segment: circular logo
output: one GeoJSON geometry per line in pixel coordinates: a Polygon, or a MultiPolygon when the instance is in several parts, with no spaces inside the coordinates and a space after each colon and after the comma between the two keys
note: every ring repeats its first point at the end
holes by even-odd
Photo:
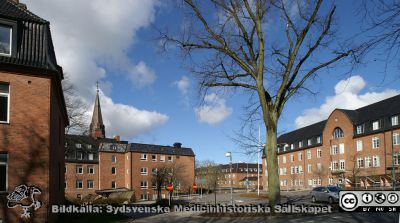
{"type": "Polygon", "coordinates": [[[368,204],[372,202],[373,200],[373,195],[370,193],[365,193],[362,195],[362,199],[363,203],[368,204]]]}
{"type": "Polygon", "coordinates": [[[358,200],[356,195],[352,193],[345,193],[341,198],[341,207],[344,209],[350,210],[355,208],[357,206],[358,200]]]}
{"type": "Polygon", "coordinates": [[[387,195],[387,199],[390,204],[395,204],[399,199],[399,195],[396,193],[390,193],[387,195]]]}
{"type": "Polygon", "coordinates": [[[380,192],[378,193],[376,193],[375,196],[375,202],[379,204],[381,204],[385,202],[386,198],[385,194],[380,192]]]}

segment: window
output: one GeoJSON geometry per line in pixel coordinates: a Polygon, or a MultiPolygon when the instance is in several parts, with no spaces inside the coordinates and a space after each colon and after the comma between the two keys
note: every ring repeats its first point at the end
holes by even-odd
{"type": "Polygon", "coordinates": [[[399,116],[392,116],[391,120],[392,126],[398,125],[399,124],[398,119],[399,116]]]}
{"type": "Polygon", "coordinates": [[[8,158],[7,154],[3,154],[5,153],[1,154],[0,155],[0,191],[7,191],[8,181],[7,183],[8,177],[8,158]]]}
{"type": "Polygon", "coordinates": [[[319,135],[317,138],[317,143],[321,143],[321,137],[319,135]]]}
{"type": "Polygon", "coordinates": [[[88,180],[87,183],[87,188],[89,189],[93,189],[94,188],[94,184],[93,180],[88,180]]]}
{"type": "Polygon", "coordinates": [[[307,145],[310,146],[311,146],[312,142],[312,140],[310,139],[307,140],[307,145]]]}
{"type": "Polygon", "coordinates": [[[284,175],[286,175],[286,171],[287,173],[286,169],[287,170],[286,167],[282,168],[283,174],[284,175]]]}
{"type": "Polygon", "coordinates": [[[322,168],[322,167],[321,163],[317,163],[317,171],[320,172],[321,172],[322,168]]]}
{"type": "Polygon", "coordinates": [[[295,173],[295,169],[292,165],[291,167],[291,174],[294,174],[295,173]]]}
{"type": "Polygon", "coordinates": [[[294,162],[294,155],[292,154],[291,153],[290,158],[291,162],[294,162]]]}
{"type": "Polygon", "coordinates": [[[173,157],[172,156],[168,156],[168,161],[171,162],[173,161],[173,157]]]}
{"type": "Polygon", "coordinates": [[[373,160],[373,166],[375,167],[379,167],[380,165],[380,157],[378,156],[373,156],[372,162],[373,160]]]}
{"type": "Polygon", "coordinates": [[[380,124],[379,121],[374,121],[372,124],[372,129],[374,130],[378,130],[380,128],[380,124]]]}
{"type": "Polygon", "coordinates": [[[303,142],[301,140],[298,144],[298,145],[300,149],[303,145],[303,142]]]}
{"type": "Polygon", "coordinates": [[[117,187],[116,183],[117,182],[113,181],[111,183],[111,188],[114,189],[117,187]]]}
{"type": "Polygon", "coordinates": [[[302,153],[299,153],[298,156],[298,160],[301,161],[302,159],[302,153]]]}
{"type": "Polygon", "coordinates": [[[92,145],[88,144],[87,147],[89,149],[93,148],[92,147],[92,145]]]}
{"type": "Polygon", "coordinates": [[[356,149],[357,147],[357,151],[362,151],[363,145],[363,144],[362,140],[358,140],[357,142],[356,149]]]}
{"type": "Polygon", "coordinates": [[[395,153],[393,156],[394,161],[394,165],[399,165],[400,163],[400,153],[395,153]]]}
{"type": "Polygon", "coordinates": [[[165,162],[165,155],[160,155],[160,160],[161,162],[165,162]]]}
{"type": "Polygon", "coordinates": [[[366,168],[371,167],[372,166],[371,157],[365,157],[364,162],[366,168]]]}
{"type": "Polygon", "coordinates": [[[400,136],[399,138],[399,133],[394,133],[393,136],[393,145],[399,145],[399,140],[400,136]]]}
{"type": "Polygon", "coordinates": [[[76,173],[79,174],[83,174],[83,167],[81,165],[77,165],[76,168],[76,173]]]}
{"type": "Polygon", "coordinates": [[[81,148],[82,147],[81,144],[77,143],[78,144],[75,144],[76,149],[77,148],[81,148]]]}
{"type": "Polygon", "coordinates": [[[141,175],[147,175],[147,168],[143,167],[141,169],[141,175]]]}
{"type": "Polygon", "coordinates": [[[291,150],[295,149],[294,148],[294,144],[291,144],[291,150]]]}
{"type": "Polygon", "coordinates": [[[282,159],[282,160],[285,165],[286,161],[286,156],[283,156],[282,159]]]}
{"type": "Polygon", "coordinates": [[[340,154],[344,154],[344,144],[342,143],[340,144],[339,145],[339,152],[340,154]]]}
{"type": "Polygon", "coordinates": [[[3,55],[10,56],[12,51],[12,28],[8,26],[0,25],[0,55],[3,55]]]}
{"type": "Polygon", "coordinates": [[[307,172],[310,173],[312,172],[312,166],[313,165],[309,164],[307,166],[307,172]]]}
{"type": "Polygon", "coordinates": [[[303,169],[301,165],[298,167],[298,173],[303,173],[303,169]]]}
{"type": "Polygon", "coordinates": [[[338,154],[338,146],[336,145],[332,145],[331,150],[331,155],[335,155],[338,154]]]}
{"type": "MultiPolygon", "coordinates": [[[[9,121],[9,97],[9,84],[1,83],[0,84],[0,123],[8,123],[9,121]]],[[[1,53],[1,48],[0,51],[1,53]]],[[[1,34],[1,30],[0,32],[1,34]]]]}
{"type": "Polygon", "coordinates": [[[141,200],[148,200],[148,194],[141,194],[141,200]]]}
{"type": "Polygon", "coordinates": [[[116,168],[114,167],[111,168],[111,172],[114,176],[116,173],[116,168]]]}
{"type": "Polygon", "coordinates": [[[140,186],[142,189],[147,189],[148,187],[148,182],[146,181],[141,181],[140,186]]]}
{"type": "Polygon", "coordinates": [[[372,140],[372,148],[375,148],[373,149],[378,148],[379,148],[380,144],[380,139],[377,137],[373,137],[372,140]]]}
{"type": "Polygon", "coordinates": [[[341,170],[345,170],[345,160],[340,160],[339,169],[341,170]]]}
{"type": "Polygon", "coordinates": [[[152,157],[152,161],[155,162],[157,161],[157,155],[154,155],[153,153],[152,157]]]}
{"type": "Polygon", "coordinates": [[[328,181],[329,185],[332,185],[333,183],[333,178],[330,177],[328,181]]]}
{"type": "Polygon", "coordinates": [[[82,189],[83,188],[83,184],[82,180],[77,180],[76,183],[76,188],[78,189],[82,189]]]}
{"type": "Polygon", "coordinates": [[[77,153],[77,158],[78,160],[82,160],[83,158],[83,154],[80,152],[77,153]]]}
{"type": "Polygon", "coordinates": [[[334,129],[333,138],[335,139],[344,137],[344,134],[341,128],[338,127],[334,129]]]}
{"type": "Polygon", "coordinates": [[[152,168],[152,173],[153,175],[157,175],[157,168],[152,168]]]}
{"type": "Polygon", "coordinates": [[[87,169],[88,174],[93,175],[94,174],[94,170],[93,166],[88,166],[88,171],[87,169]]]}
{"type": "Polygon", "coordinates": [[[321,149],[317,149],[317,158],[321,158],[322,154],[322,150],[321,149]]]}
{"type": "Polygon", "coordinates": [[[331,169],[334,171],[339,169],[339,166],[338,161],[332,161],[331,164],[331,169]]]}
{"type": "Polygon", "coordinates": [[[145,161],[147,161],[147,154],[141,154],[140,160],[145,161]]]}
{"type": "Polygon", "coordinates": [[[117,161],[117,157],[114,155],[112,155],[112,163],[116,163],[117,161]]]}
{"type": "Polygon", "coordinates": [[[88,156],[88,160],[93,160],[94,158],[94,154],[93,153],[89,153],[88,156]]]}
{"type": "Polygon", "coordinates": [[[364,159],[362,158],[357,158],[357,167],[360,168],[364,168],[364,159]]]}
{"type": "Polygon", "coordinates": [[[358,125],[357,127],[357,131],[356,129],[357,134],[361,134],[364,133],[364,125],[358,125]]]}

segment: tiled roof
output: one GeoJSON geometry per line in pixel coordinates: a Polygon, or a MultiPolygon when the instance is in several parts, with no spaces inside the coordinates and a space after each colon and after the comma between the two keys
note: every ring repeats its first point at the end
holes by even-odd
{"type": "Polygon", "coordinates": [[[133,152],[149,153],[162,154],[178,155],[185,156],[196,156],[191,148],[179,147],[165,146],[161,145],[145,144],[135,143],[131,143],[130,146],[130,151],[133,152]]]}
{"type": "Polygon", "coordinates": [[[322,135],[322,132],[325,126],[326,120],[320,122],[298,129],[288,133],[283,134],[278,137],[278,144],[291,144],[297,142],[301,140],[306,140],[313,137],[320,136],[322,135]]]}

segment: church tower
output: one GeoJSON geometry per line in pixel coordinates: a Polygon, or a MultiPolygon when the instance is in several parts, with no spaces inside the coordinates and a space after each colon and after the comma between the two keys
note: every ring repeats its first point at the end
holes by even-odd
{"type": "Polygon", "coordinates": [[[95,102],[92,119],[90,126],[90,136],[96,139],[101,138],[105,138],[105,127],[103,123],[101,109],[99,97],[99,92],[98,83],[97,85],[97,89],[95,102]]]}

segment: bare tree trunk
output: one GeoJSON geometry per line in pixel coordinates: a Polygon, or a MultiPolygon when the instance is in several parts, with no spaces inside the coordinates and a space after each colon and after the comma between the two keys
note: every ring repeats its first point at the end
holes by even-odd
{"type": "Polygon", "coordinates": [[[276,123],[269,123],[269,126],[266,126],[267,129],[266,146],[265,154],[267,162],[268,182],[268,190],[269,204],[273,206],[273,205],[281,203],[280,202],[280,187],[278,170],[277,159],[277,134],[276,123]]]}

